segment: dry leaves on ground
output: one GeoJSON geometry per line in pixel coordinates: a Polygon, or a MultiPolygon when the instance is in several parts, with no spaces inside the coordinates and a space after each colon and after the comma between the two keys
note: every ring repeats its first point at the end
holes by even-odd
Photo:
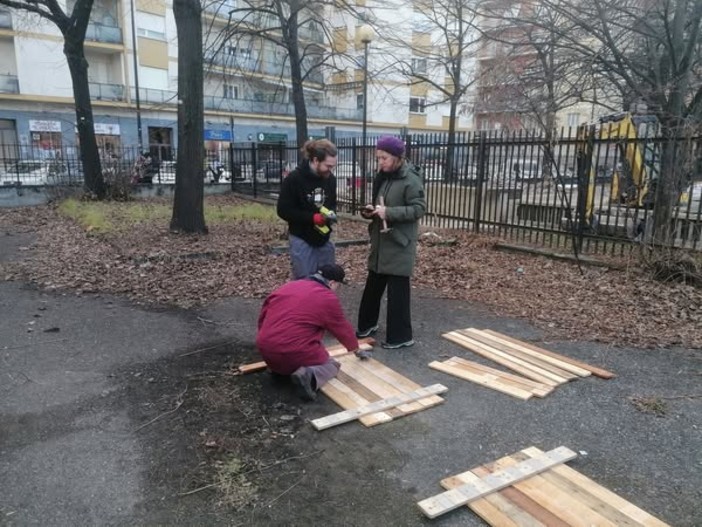
{"type": "MultiPolygon", "coordinates": [[[[495,240],[463,232],[434,230],[422,235],[413,285],[443,297],[482,304],[499,315],[524,318],[554,337],[600,341],[622,346],[665,346],[702,347],[702,290],[684,284],[666,284],[652,281],[633,266],[627,271],[584,265],[582,274],[575,264],[533,255],[496,250],[495,240]]],[[[141,223],[127,232],[99,235],[89,233],[48,206],[0,211],[0,227],[7,233],[32,232],[37,240],[21,261],[1,265],[0,275],[6,279],[27,280],[47,289],[68,289],[83,293],[98,292],[125,295],[138,302],[189,308],[229,296],[262,297],[289,277],[289,261],[286,253],[277,253],[271,248],[285,245],[285,224],[250,220],[210,225],[207,237],[170,234],[167,223],[141,223]]],[[[365,276],[367,246],[338,247],[336,258],[346,266],[350,281],[361,284],[365,276]]],[[[367,237],[365,223],[342,220],[336,231],[336,240],[362,239],[367,237]]],[[[235,197],[209,197],[216,203],[237,203],[235,197]]]]}

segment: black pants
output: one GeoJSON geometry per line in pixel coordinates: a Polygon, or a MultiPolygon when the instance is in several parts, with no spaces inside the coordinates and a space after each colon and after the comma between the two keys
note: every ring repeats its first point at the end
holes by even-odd
{"type": "Polygon", "coordinates": [[[386,333],[386,342],[393,344],[402,343],[413,339],[412,332],[410,302],[410,277],[381,274],[369,271],[361,301],[358,318],[358,331],[364,331],[378,324],[381,300],[386,288],[388,293],[387,304],[386,333]]]}

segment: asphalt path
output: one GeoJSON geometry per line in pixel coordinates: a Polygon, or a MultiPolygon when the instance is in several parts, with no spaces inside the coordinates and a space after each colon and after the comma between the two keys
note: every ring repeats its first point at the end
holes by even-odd
{"type": "MultiPolygon", "coordinates": [[[[690,527],[702,525],[702,351],[681,349],[627,349],[580,341],[542,341],[543,334],[525,321],[494,316],[479,306],[436,298],[429,292],[414,291],[413,310],[416,346],[404,351],[377,350],[374,357],[422,385],[441,383],[449,388],[442,405],[369,430],[354,422],[316,436],[308,431],[312,440],[387,445],[402,461],[380,471],[385,484],[394,486],[407,513],[402,519],[377,517],[378,525],[484,525],[476,516],[466,509],[429,522],[412,509],[414,502],[440,492],[439,480],[534,445],[546,451],[563,445],[580,454],[569,465],[669,524],[690,527]],[[522,401],[430,369],[427,362],[439,358],[470,354],[440,336],[443,332],[466,327],[490,328],[615,372],[612,381],[591,377],[570,382],[542,399],[522,401]],[[635,397],[657,397],[666,402],[665,416],[643,412],[631,402],[635,397]]],[[[14,281],[0,284],[0,525],[152,525],[156,517],[139,505],[149,492],[148,466],[155,445],[147,445],[131,409],[109,401],[129,400],[117,396],[128,387],[115,372],[129,371],[130,365],[160,361],[211,343],[214,338],[252,342],[260,301],[232,298],[198,311],[150,310],[113,297],[42,291],[14,281]],[[216,335],[204,319],[217,324],[216,335]]],[[[0,237],[0,259],[20,257],[25,237],[0,237]]],[[[348,314],[355,314],[362,284],[352,284],[339,292],[348,314]]],[[[329,516],[326,525],[373,525],[359,510],[358,516],[329,516]]],[[[329,401],[302,407],[305,417],[316,418],[335,408],[329,401]]],[[[183,519],[182,525],[201,523],[183,519]]]]}

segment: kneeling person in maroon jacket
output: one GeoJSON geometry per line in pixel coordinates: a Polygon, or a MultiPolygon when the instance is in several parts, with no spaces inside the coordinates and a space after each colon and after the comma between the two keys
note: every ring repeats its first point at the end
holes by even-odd
{"type": "Polygon", "coordinates": [[[330,356],[322,342],[325,331],[329,331],[349,352],[356,352],[359,347],[353,326],[347,320],[335,291],[344,280],[345,272],[339,265],[329,264],[321,267],[316,273],[305,279],[288,282],[271,293],[264,302],[258,321],[257,347],[268,367],[273,373],[290,376],[301,397],[306,400],[316,399],[316,391],[325,383],[338,374],[340,364],[330,356]]]}

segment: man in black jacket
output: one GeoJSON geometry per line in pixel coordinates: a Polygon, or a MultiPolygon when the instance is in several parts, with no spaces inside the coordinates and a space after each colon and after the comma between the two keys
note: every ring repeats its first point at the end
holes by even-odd
{"type": "Polygon", "coordinates": [[[336,179],[332,172],[337,162],[337,150],[335,145],[326,139],[306,141],[302,149],[304,160],[283,181],[277,204],[277,214],[288,223],[290,256],[291,260],[293,279],[303,278],[309,276],[322,266],[335,263],[335,248],[330,239],[331,233],[331,224],[336,221],[336,179]]]}

